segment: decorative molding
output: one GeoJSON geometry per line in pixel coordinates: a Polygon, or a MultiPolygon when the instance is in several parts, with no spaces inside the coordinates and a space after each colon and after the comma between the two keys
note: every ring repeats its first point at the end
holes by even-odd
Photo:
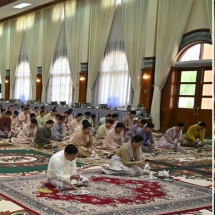
{"type": "Polygon", "coordinates": [[[81,63],[81,72],[88,72],[88,63],[81,63]]]}
{"type": "Polygon", "coordinates": [[[42,67],[37,67],[37,75],[41,75],[42,73],[42,67]]]}
{"type": "Polygon", "coordinates": [[[10,70],[6,70],[6,77],[10,77],[10,70]]]}
{"type": "Polygon", "coordinates": [[[179,52],[185,47],[190,44],[198,42],[205,42],[211,44],[212,44],[212,40],[210,31],[198,31],[193,32],[184,36],[180,44],[179,51],[179,52]]]}
{"type": "Polygon", "coordinates": [[[142,67],[143,69],[146,68],[155,68],[155,57],[148,57],[143,59],[142,67]]]}

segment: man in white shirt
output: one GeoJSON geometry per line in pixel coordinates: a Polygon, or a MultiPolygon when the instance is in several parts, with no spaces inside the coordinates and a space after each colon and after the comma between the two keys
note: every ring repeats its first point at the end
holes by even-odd
{"type": "Polygon", "coordinates": [[[51,184],[59,190],[73,189],[77,189],[73,182],[75,180],[77,180],[81,177],[77,173],[76,157],[78,153],[78,150],[76,146],[72,144],[70,144],[66,146],[64,150],[58,152],[51,157],[48,164],[47,176],[50,183],[51,184]]]}

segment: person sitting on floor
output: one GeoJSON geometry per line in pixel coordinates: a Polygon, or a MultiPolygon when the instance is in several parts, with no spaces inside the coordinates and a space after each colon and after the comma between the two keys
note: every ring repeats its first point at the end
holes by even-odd
{"type": "Polygon", "coordinates": [[[139,135],[143,137],[143,143],[141,147],[143,152],[151,152],[154,147],[154,140],[152,132],[154,128],[154,124],[152,123],[146,123],[143,129],[137,133],[139,135]]]}
{"type": "Polygon", "coordinates": [[[70,130],[69,128],[69,133],[72,134],[74,133],[76,127],[82,124],[83,113],[82,115],[82,113],[78,113],[76,117],[74,117],[76,118],[72,120],[69,124],[70,130]]]}
{"type": "Polygon", "coordinates": [[[180,144],[182,135],[182,131],[184,127],[184,123],[182,122],[178,122],[175,126],[170,128],[165,132],[164,136],[160,138],[159,143],[158,142],[157,146],[165,148],[170,150],[174,149],[177,150],[177,149],[180,144]]]}
{"type": "Polygon", "coordinates": [[[31,112],[33,113],[37,116],[35,117],[39,116],[40,112],[40,111],[39,107],[35,106],[37,107],[34,107],[34,111],[31,112]]]}
{"type": "Polygon", "coordinates": [[[128,142],[133,136],[137,135],[138,132],[142,130],[145,124],[149,122],[148,121],[144,119],[141,119],[141,120],[137,122],[137,123],[132,126],[130,130],[126,132],[125,137],[125,142],[128,142]]]}
{"type": "Polygon", "coordinates": [[[87,120],[82,120],[81,124],[76,127],[74,131],[74,134],[80,132],[82,132],[83,125],[85,124],[89,124],[89,121],[87,120]]]}
{"type": "Polygon", "coordinates": [[[77,173],[76,157],[78,153],[78,149],[75,145],[71,144],[70,144],[65,147],[65,149],[58,152],[53,155],[50,159],[48,164],[47,173],[48,180],[50,184],[59,190],[76,189],[77,189],[75,185],[73,183],[81,177],[77,173]]]}
{"type": "Polygon", "coordinates": [[[72,141],[72,143],[78,147],[78,157],[89,157],[92,153],[92,128],[91,124],[87,123],[83,125],[82,132],[78,132],[74,134],[72,141]]]}
{"type": "Polygon", "coordinates": [[[3,115],[0,119],[0,137],[2,137],[6,138],[10,135],[11,129],[11,119],[10,117],[12,116],[12,112],[8,110],[8,112],[7,110],[4,117],[3,115]]]}
{"type": "Polygon", "coordinates": [[[84,117],[82,118],[82,122],[84,120],[88,120],[88,121],[92,126],[93,124],[93,122],[91,116],[91,112],[88,111],[84,113],[84,117]]]}
{"type": "Polygon", "coordinates": [[[53,127],[54,123],[54,121],[52,120],[48,120],[46,123],[46,125],[42,127],[38,127],[34,141],[34,147],[39,148],[52,148],[51,143],[51,139],[52,135],[51,128],[53,127]]]}
{"type": "Polygon", "coordinates": [[[40,114],[37,118],[38,125],[39,127],[43,127],[46,123],[47,120],[46,119],[45,113],[46,114],[44,110],[42,110],[41,109],[40,114]]]}
{"type": "Polygon", "coordinates": [[[71,118],[70,115],[71,117],[71,112],[70,111],[66,111],[66,113],[65,111],[63,116],[65,117],[64,124],[63,122],[66,133],[69,133],[69,123],[71,122],[71,118]]]}
{"type": "Polygon", "coordinates": [[[106,116],[99,119],[99,125],[101,125],[105,124],[107,120],[112,119],[112,115],[111,114],[107,114],[106,116]]]}
{"type": "Polygon", "coordinates": [[[108,146],[113,149],[115,150],[119,148],[122,144],[123,146],[124,140],[124,127],[123,123],[117,123],[115,127],[116,128],[112,128],[107,132],[104,143],[104,146],[108,146]]]}
{"type": "Polygon", "coordinates": [[[20,128],[18,126],[19,122],[18,119],[18,115],[19,115],[18,111],[15,110],[10,118],[11,118],[11,131],[14,135],[15,137],[17,135],[20,130],[20,128]]]}
{"type": "Polygon", "coordinates": [[[28,144],[32,144],[36,135],[37,130],[38,126],[38,123],[36,119],[32,119],[28,124],[24,126],[22,130],[18,133],[18,135],[16,139],[16,142],[28,144]]]}
{"type": "Polygon", "coordinates": [[[46,121],[49,120],[55,120],[55,115],[57,114],[57,110],[55,109],[53,109],[50,113],[46,114],[45,118],[46,116],[46,121]]]}
{"type": "Polygon", "coordinates": [[[0,118],[4,116],[5,116],[6,110],[5,109],[1,109],[1,111],[0,118]]]}
{"type": "Polygon", "coordinates": [[[111,118],[114,122],[114,123],[111,127],[111,129],[114,128],[119,121],[118,122],[119,115],[117,113],[113,113],[115,114],[112,114],[112,118],[111,118]]]}
{"type": "Polygon", "coordinates": [[[96,141],[98,144],[99,145],[104,145],[105,138],[107,133],[110,129],[114,122],[112,119],[108,119],[105,124],[103,124],[100,126],[99,127],[96,134],[96,141]]]}
{"type": "Polygon", "coordinates": [[[19,121],[19,125],[22,129],[22,127],[30,122],[30,116],[28,112],[29,112],[29,109],[28,108],[24,108],[24,110],[20,113],[18,117],[19,121]]]}
{"type": "Polygon", "coordinates": [[[62,141],[64,139],[65,135],[65,131],[64,124],[63,124],[65,120],[65,117],[61,115],[57,118],[59,119],[55,122],[54,123],[54,124],[51,130],[52,130],[52,139],[56,141],[62,141]]]}
{"type": "Polygon", "coordinates": [[[124,144],[117,150],[116,155],[114,155],[111,159],[109,168],[103,168],[102,171],[106,174],[110,174],[126,176],[142,176],[143,174],[143,169],[138,166],[143,166],[144,162],[141,158],[142,152],[141,147],[143,140],[143,138],[139,135],[135,135],[130,141],[124,144]]]}
{"type": "Polygon", "coordinates": [[[130,130],[134,123],[134,118],[136,114],[136,111],[130,111],[129,115],[127,116],[123,119],[123,123],[125,127],[125,132],[126,132],[130,130]]]}
{"type": "Polygon", "coordinates": [[[197,124],[193,125],[188,128],[187,133],[182,136],[181,143],[182,146],[204,146],[205,144],[204,140],[205,132],[206,123],[204,122],[200,122],[197,124]]]}

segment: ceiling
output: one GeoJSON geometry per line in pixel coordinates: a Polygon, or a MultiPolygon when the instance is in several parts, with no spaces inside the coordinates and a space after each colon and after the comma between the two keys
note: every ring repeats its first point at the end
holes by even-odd
{"type": "Polygon", "coordinates": [[[45,5],[52,2],[52,3],[56,1],[57,3],[57,0],[0,0],[0,21],[3,21],[10,17],[17,15],[26,11],[32,10],[34,8],[41,7],[39,6],[45,5]],[[14,6],[22,3],[30,3],[31,5],[22,9],[16,9],[12,7],[14,6]]]}

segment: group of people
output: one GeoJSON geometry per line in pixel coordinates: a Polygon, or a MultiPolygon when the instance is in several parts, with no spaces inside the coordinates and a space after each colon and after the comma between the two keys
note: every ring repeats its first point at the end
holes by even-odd
{"type": "Polygon", "coordinates": [[[59,115],[55,107],[50,113],[46,113],[45,108],[39,109],[36,106],[32,112],[29,107],[21,107],[20,111],[16,105],[13,107],[9,107],[6,111],[1,108],[0,127],[0,137],[7,137],[14,136],[13,141],[30,144],[35,147],[40,148],[53,148],[53,142],[59,142],[65,144],[65,149],[54,154],[49,162],[47,175],[50,183],[59,189],[66,189],[70,188],[75,189],[74,182],[78,180],[81,176],[77,174],[77,169],[75,161],[76,157],[91,157],[94,146],[99,146],[111,149],[115,155],[111,157],[110,167],[102,170],[107,174],[117,174],[131,176],[139,176],[143,174],[142,166],[144,162],[141,158],[142,153],[146,152],[150,152],[154,150],[158,147],[162,147],[168,150],[175,150],[180,146],[202,146],[205,144],[204,139],[206,123],[200,122],[189,127],[186,133],[182,135],[182,131],[185,126],[183,122],[179,122],[174,126],[166,131],[159,141],[155,142],[153,132],[154,128],[154,124],[143,119],[135,120],[136,111],[132,111],[119,123],[117,113],[107,115],[98,120],[98,126],[96,126],[95,117],[89,112],[79,113],[73,118],[71,109],[59,115]]]}

